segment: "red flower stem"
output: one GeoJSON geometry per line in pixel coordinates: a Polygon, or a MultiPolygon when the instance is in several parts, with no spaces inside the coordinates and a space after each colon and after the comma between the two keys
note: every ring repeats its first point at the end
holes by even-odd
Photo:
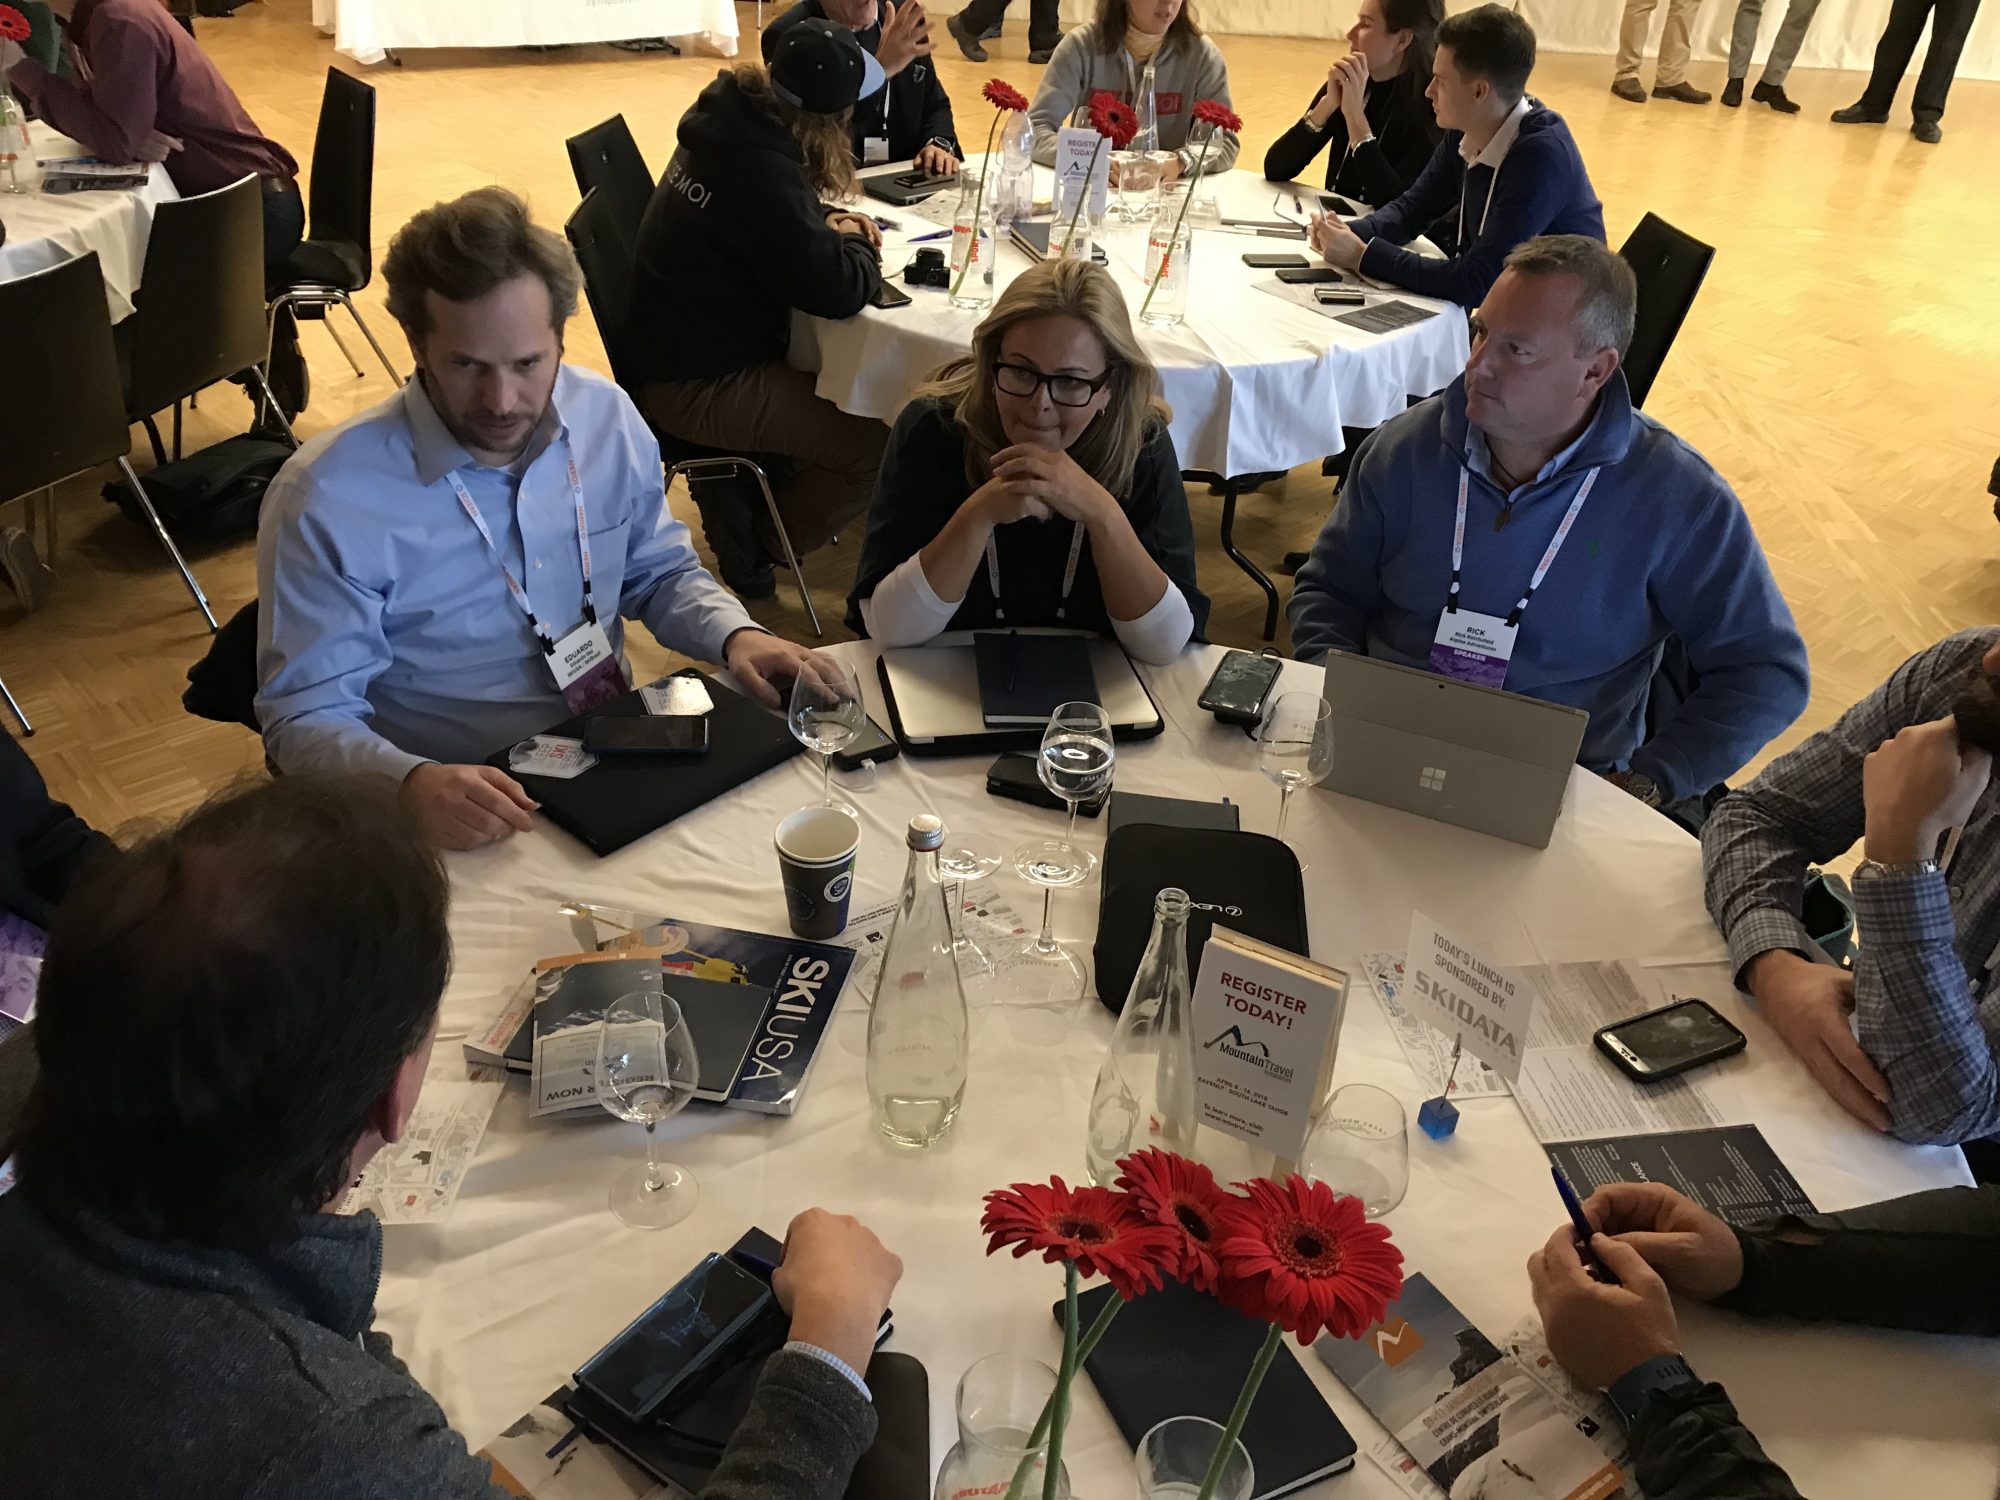
{"type": "Polygon", "coordinates": [[[1054,1408],[1050,1426],[1049,1447],[1044,1478],[1042,1500],[1058,1500],[1062,1470],[1062,1453],[1070,1407],[1070,1393],[1078,1363],[1078,1272],[1074,1261],[1065,1262],[1065,1305],[1063,1354],[1057,1385],[1053,1398],[1054,1408]]]}
{"type": "Polygon", "coordinates": [[[980,220],[980,207],[983,196],[984,177],[990,166],[993,144],[999,119],[1008,111],[998,109],[990,126],[986,150],[983,156],[973,207],[972,239],[965,262],[951,288],[949,295],[956,295],[969,271],[975,257],[980,220]]]}
{"type": "MultiPolygon", "coordinates": [[[[1033,1461],[1034,1451],[1038,1449],[1049,1430],[1055,1408],[1055,1400],[1053,1392],[1041,1412],[1028,1440],[1028,1453],[1019,1464],[1004,1500],[1019,1500],[1033,1461]]],[[[1113,1294],[1078,1342],[1076,1360],[1079,1369],[1083,1366],[1105,1334],[1116,1315],[1127,1304],[1123,1297],[1113,1294]]]]}
{"type": "Polygon", "coordinates": [[[1245,1425],[1251,1408],[1282,1341],[1282,1329],[1277,1323],[1269,1325],[1265,1339],[1247,1376],[1201,1485],[1197,1500],[1212,1500],[1224,1469],[1245,1425]]]}
{"type": "Polygon", "coordinates": [[[1064,243],[1064,255],[1068,256],[1084,206],[1093,194],[1095,165],[1106,138],[1099,134],[1083,186],[1083,191],[1074,210],[1070,227],[1064,243]]]}
{"type": "Polygon", "coordinates": [[[1167,273],[1178,242],[1179,233],[1195,191],[1194,184],[1204,170],[1207,153],[1218,128],[1211,126],[1203,141],[1194,176],[1189,179],[1187,192],[1180,207],[1168,245],[1162,255],[1160,267],[1149,286],[1141,308],[1142,321],[1159,285],[1167,273]]]}

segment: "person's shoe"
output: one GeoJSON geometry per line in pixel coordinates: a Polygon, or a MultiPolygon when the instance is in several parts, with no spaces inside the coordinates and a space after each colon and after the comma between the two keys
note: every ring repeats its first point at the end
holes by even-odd
{"type": "Polygon", "coordinates": [[[0,531],[0,567],[25,608],[32,611],[45,602],[56,581],[55,571],[39,558],[31,537],[20,526],[10,526],[0,531]]]}
{"type": "MultiPolygon", "coordinates": [[[[1725,107],[1736,108],[1741,105],[1743,94],[1743,79],[1733,77],[1728,79],[1720,97],[1720,103],[1725,107]]],[[[1760,92],[1763,86],[1758,85],[1760,92]]]]}
{"type": "Polygon", "coordinates": [[[1712,101],[1713,95],[1684,81],[1675,84],[1663,86],[1655,86],[1651,93],[1653,97],[1667,99],[1692,105],[1705,105],[1712,101]]]}
{"type": "Polygon", "coordinates": [[[1783,114],[1795,114],[1800,112],[1801,106],[1786,95],[1782,85],[1760,82],[1752,91],[1753,100],[1767,105],[1773,110],[1783,114]]]}
{"type": "Polygon", "coordinates": [[[1830,117],[1832,123],[1847,125],[1858,124],[1881,124],[1886,123],[1888,116],[1886,111],[1872,110],[1860,101],[1853,105],[1833,112],[1830,117]]]}
{"type": "Polygon", "coordinates": [[[1616,96],[1629,102],[1644,104],[1647,96],[1643,87],[1636,78],[1618,78],[1610,86],[1610,91],[1616,96]]]}
{"type": "Polygon", "coordinates": [[[1005,20],[994,22],[979,34],[981,40],[996,39],[1002,35],[1005,20]]]}
{"type": "Polygon", "coordinates": [[[1919,141],[1928,144],[1938,144],[1942,137],[1941,125],[1936,121],[1928,119],[1914,121],[1911,134],[1919,141]]]}
{"type": "Polygon", "coordinates": [[[948,32],[966,59],[975,62],[986,62],[989,56],[978,35],[974,34],[957,13],[947,19],[946,26],[948,32]]]}
{"type": "Polygon", "coordinates": [[[1053,57],[1053,49],[1032,49],[1028,56],[1028,61],[1033,65],[1047,65],[1053,57]]]}

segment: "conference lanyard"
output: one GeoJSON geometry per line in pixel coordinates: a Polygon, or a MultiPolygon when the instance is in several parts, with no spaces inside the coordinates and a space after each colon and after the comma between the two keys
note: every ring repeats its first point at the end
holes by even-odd
{"type": "MultiPolygon", "coordinates": [[[[1073,524],[1072,536],[1064,572],[1056,616],[1059,620],[1065,618],[1067,605],[1078,570],[1080,556],[1086,530],[1080,521],[1073,524]]],[[[1005,610],[1001,600],[1000,576],[997,549],[993,536],[989,534],[985,548],[985,558],[989,587],[995,602],[995,620],[1005,620],[1005,610]]]]}
{"type": "MultiPolygon", "coordinates": [[[[1517,626],[1531,599],[1547,575],[1592,489],[1600,471],[1600,467],[1592,467],[1585,476],[1524,591],[1504,623],[1510,627],[1517,626]]],[[[1462,554],[1467,522],[1467,505],[1470,470],[1462,465],[1457,500],[1456,518],[1452,548],[1452,572],[1446,609],[1448,613],[1457,613],[1462,577],[1462,554]]]]}
{"type": "MultiPolygon", "coordinates": [[[[455,470],[447,478],[462,508],[474,526],[502,574],[509,591],[526,616],[545,653],[553,657],[558,644],[555,635],[537,614],[522,583],[507,565],[487,524],[455,470]]],[[[566,437],[563,442],[567,476],[573,501],[583,587],[584,622],[589,626],[598,623],[592,586],[592,571],[584,493],[569,441],[566,437]]]]}

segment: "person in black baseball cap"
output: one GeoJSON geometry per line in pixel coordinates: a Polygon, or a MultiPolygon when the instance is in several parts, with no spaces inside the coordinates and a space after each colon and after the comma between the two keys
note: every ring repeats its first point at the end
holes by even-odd
{"type": "MultiPolygon", "coordinates": [[[[797,461],[773,485],[786,536],[799,553],[819,546],[866,509],[887,436],[883,423],[845,413],[815,394],[813,377],[785,365],[793,309],[835,320],[859,314],[881,287],[880,232],[870,215],[839,208],[856,185],[848,122],[855,102],[883,86],[882,68],[846,27],[816,19],[793,26],[775,47],[769,67],[744,61],[718,75],[678,123],[678,145],[647,208],[636,245],[632,304],[620,347],[640,408],[656,432],[690,443],[746,455],[782,455],[797,461]]],[[[765,597],[775,590],[772,562],[783,558],[783,547],[757,495],[703,486],[696,496],[706,535],[725,582],[745,598],[765,597]]]]}

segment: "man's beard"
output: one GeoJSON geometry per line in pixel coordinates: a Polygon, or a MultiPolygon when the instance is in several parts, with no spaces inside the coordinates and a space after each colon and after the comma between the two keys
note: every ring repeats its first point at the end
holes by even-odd
{"type": "Polygon", "coordinates": [[[1953,703],[1951,713],[1962,745],[1983,749],[1994,755],[2000,755],[2000,678],[1989,672],[1982,665],[1974,669],[1953,703]]]}

